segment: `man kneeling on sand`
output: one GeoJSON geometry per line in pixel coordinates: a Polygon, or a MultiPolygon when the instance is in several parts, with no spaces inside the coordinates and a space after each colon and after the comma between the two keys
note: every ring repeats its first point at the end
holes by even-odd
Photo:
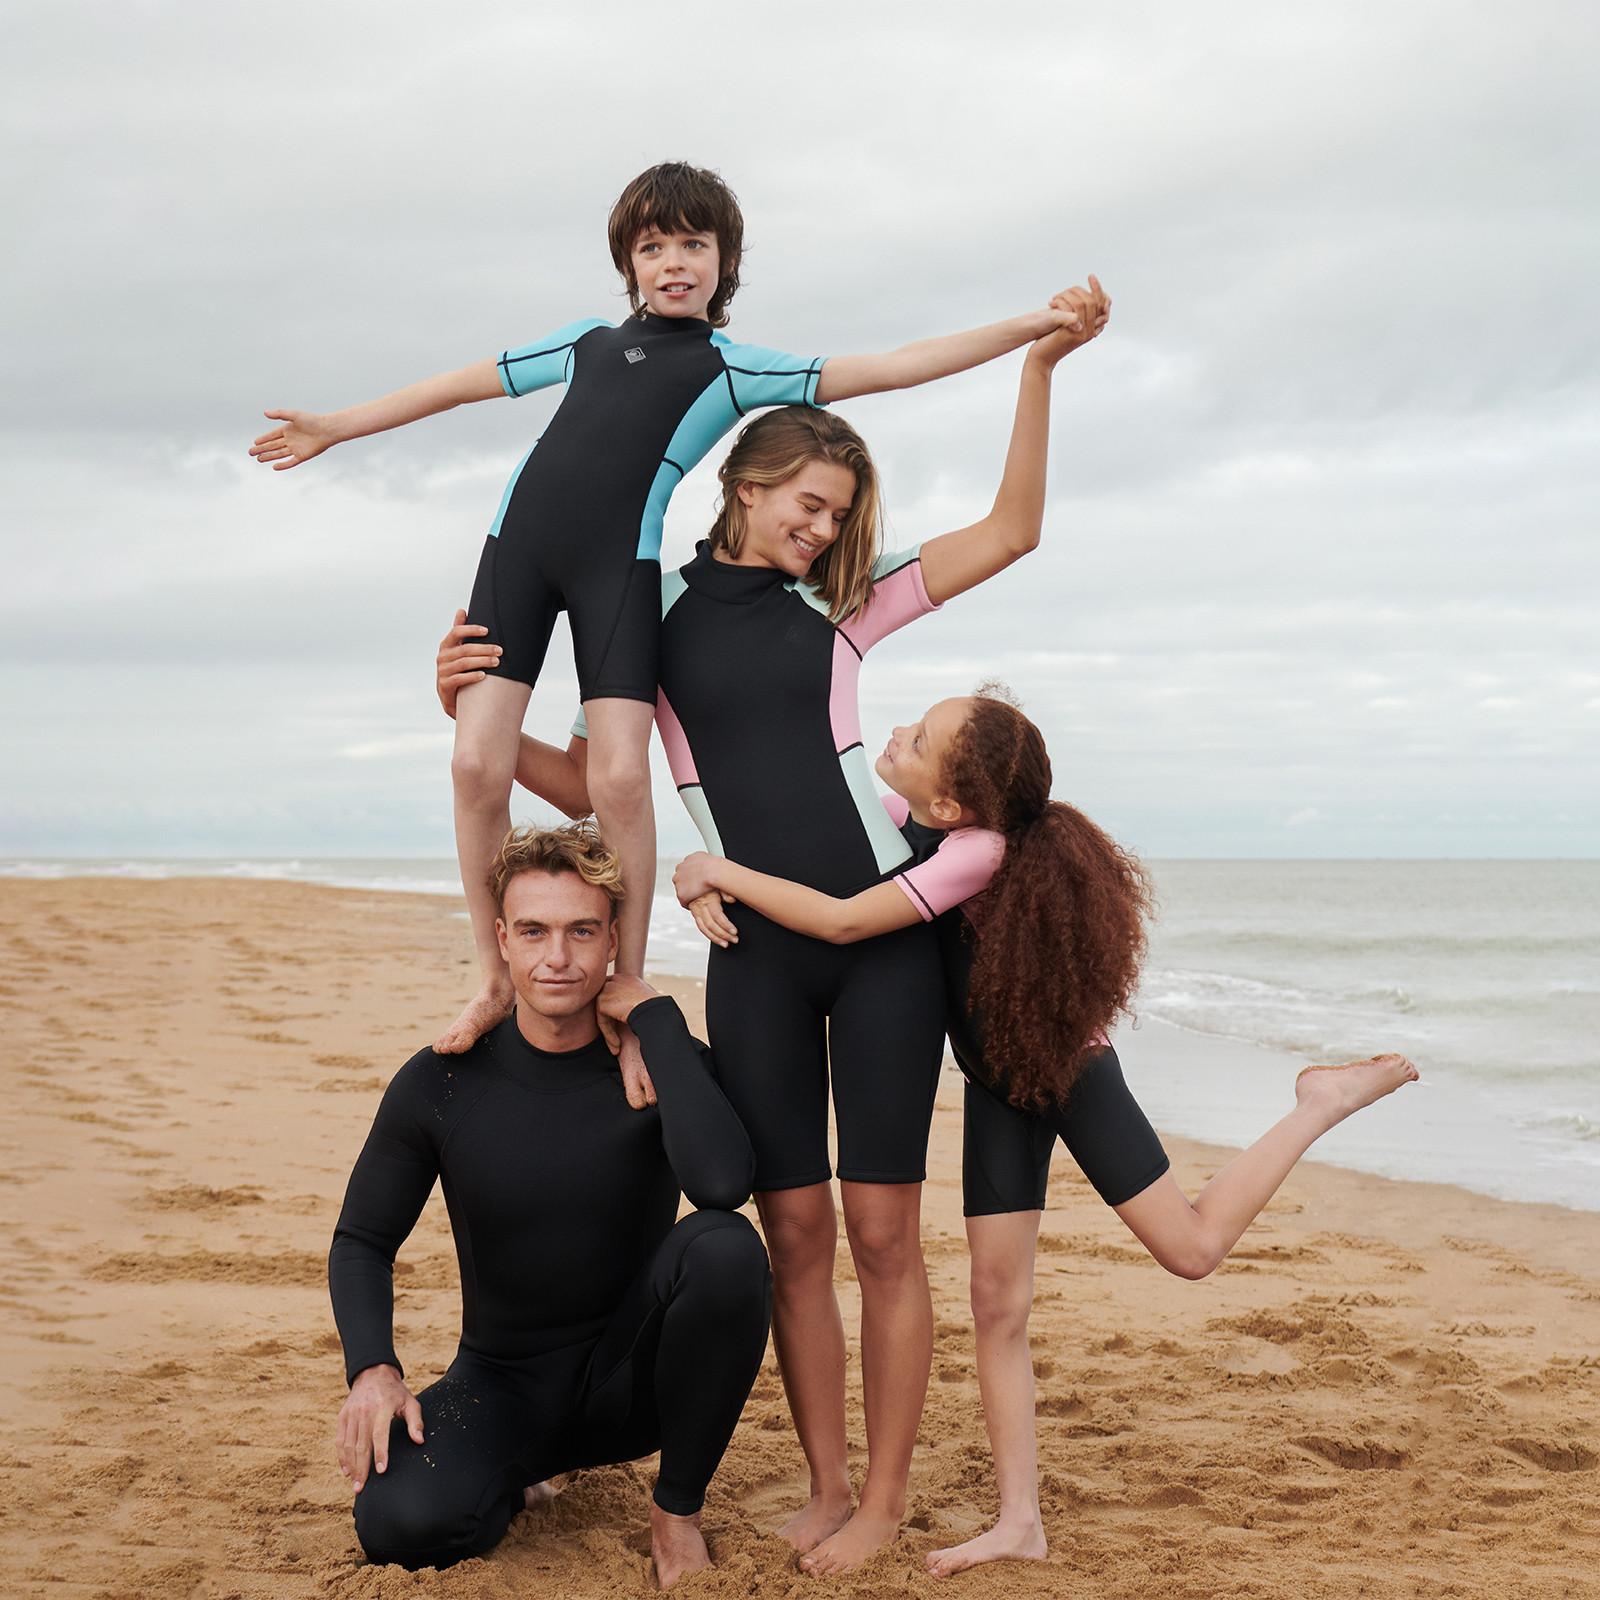
{"type": "Polygon", "coordinates": [[[710,1562],[698,1525],[706,1487],[721,1460],[762,1360],[770,1315],[770,1280],[764,1245],[736,1208],[748,1198],[754,1168],[750,1142],[676,1004],[635,977],[606,977],[617,947],[618,861],[589,827],[512,831],[490,879],[499,908],[498,935],[516,993],[515,1012],[462,1056],[419,1051],[390,1082],[351,1178],[329,1258],[330,1287],[351,1390],[338,1421],[339,1464],[355,1487],[355,1530],[369,1558],[413,1568],[444,1565],[491,1550],[543,1479],[574,1469],[661,1454],[650,1517],[656,1579],[663,1587],[710,1562]],[[441,1380],[413,1396],[394,1348],[392,1268],[437,1179],[441,1182],[457,1247],[463,1295],[462,1335],[456,1356],[441,1380]],[[659,1099],[653,1108],[630,1110],[596,1012],[634,1028],[659,1099]],[[699,1209],[677,1222],[680,1189],[699,1209]]]}

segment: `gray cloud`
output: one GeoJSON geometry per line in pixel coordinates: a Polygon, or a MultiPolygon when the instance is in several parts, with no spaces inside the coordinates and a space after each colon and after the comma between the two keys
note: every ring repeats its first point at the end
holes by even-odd
{"type": "MultiPolygon", "coordinates": [[[[760,341],[820,352],[879,347],[1021,309],[1093,268],[1117,297],[1112,332],[1060,371],[1046,546],[1023,566],[886,647],[863,685],[869,731],[998,671],[1025,694],[1084,804],[1146,849],[1165,853],[1592,853],[1597,846],[1593,624],[1599,349],[1588,182],[1596,136],[1581,7],[1426,4],[1383,15],[1345,7],[1159,6],[1128,14],[1004,3],[982,9],[807,7],[802,28],[750,10],[676,40],[657,9],[625,5],[592,20],[486,7],[280,6],[269,30],[248,12],[174,4],[109,11],[88,31],[55,6],[15,10],[3,120],[15,158],[0,180],[17,245],[4,264],[6,572],[0,619],[10,773],[0,849],[449,849],[447,763],[429,681],[433,643],[464,593],[503,482],[552,401],[472,407],[273,477],[243,457],[264,406],[345,404],[618,304],[602,224],[615,189],[648,161],[676,153],[717,164],[742,192],[752,244],[736,329],[760,341]]],[[[883,465],[895,539],[908,543],[983,514],[1005,453],[1016,360],[941,385],[848,405],[883,465]]],[[[713,498],[709,466],[678,491],[667,551],[686,557],[713,498]]],[[[557,735],[573,690],[561,643],[533,725],[557,735]]]]}

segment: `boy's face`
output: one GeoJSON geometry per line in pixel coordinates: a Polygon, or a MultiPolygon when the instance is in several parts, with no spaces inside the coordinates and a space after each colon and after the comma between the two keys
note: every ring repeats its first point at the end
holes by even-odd
{"type": "Polygon", "coordinates": [[[720,280],[720,260],[716,234],[707,232],[664,232],[651,227],[638,236],[631,251],[631,262],[645,308],[663,317],[704,319],[720,280]]]}

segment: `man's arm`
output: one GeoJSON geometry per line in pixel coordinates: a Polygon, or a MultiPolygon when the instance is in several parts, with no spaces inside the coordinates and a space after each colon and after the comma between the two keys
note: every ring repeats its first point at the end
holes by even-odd
{"type": "Polygon", "coordinates": [[[636,1034],[656,1090],[666,1154],[684,1194],[698,1209],[735,1209],[749,1199],[755,1168],[754,1154],[746,1130],[716,1082],[676,1003],[637,977],[612,976],[599,998],[601,1012],[629,1025],[636,1034]]]}
{"type": "Polygon", "coordinates": [[[913,387],[979,366],[1032,342],[1059,328],[1082,330],[1082,307],[1066,293],[1055,296],[1049,307],[964,332],[914,342],[893,351],[879,354],[831,357],[823,365],[815,391],[819,405],[863,395],[913,387]]]}
{"type": "Polygon", "coordinates": [[[386,1467],[389,1419],[403,1414],[420,1443],[421,1414],[403,1380],[403,1370],[393,1344],[393,1265],[398,1249],[413,1229],[439,1173],[437,1151],[417,1110],[417,1079],[433,1055],[428,1050],[413,1058],[389,1085],[350,1180],[329,1255],[330,1296],[344,1352],[350,1396],[340,1414],[337,1440],[341,1467],[358,1492],[366,1479],[369,1459],[375,1453],[380,1472],[386,1467]]]}
{"type": "Polygon", "coordinates": [[[436,375],[371,401],[328,414],[288,409],[264,412],[267,418],[284,424],[256,438],[248,453],[259,462],[271,465],[275,471],[287,470],[322,453],[332,445],[392,429],[461,405],[504,395],[497,362],[492,357],[457,370],[436,375]]]}

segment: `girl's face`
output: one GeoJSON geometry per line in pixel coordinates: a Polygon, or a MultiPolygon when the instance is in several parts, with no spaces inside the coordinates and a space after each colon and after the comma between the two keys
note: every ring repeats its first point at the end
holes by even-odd
{"type": "Polygon", "coordinates": [[[805,576],[819,556],[836,541],[852,505],[857,485],[855,473],[836,462],[813,459],[787,479],[770,487],[745,483],[736,484],[735,491],[746,510],[746,529],[736,564],[777,568],[797,577],[805,576]]]}
{"type": "Polygon", "coordinates": [[[641,234],[632,247],[631,262],[645,308],[661,317],[706,319],[709,304],[719,284],[720,263],[716,234],[683,232],[665,233],[652,227],[641,234]]]}
{"type": "Polygon", "coordinates": [[[973,702],[969,696],[943,700],[929,709],[918,722],[897,728],[875,764],[876,773],[893,791],[906,799],[916,820],[948,829],[972,822],[970,814],[945,791],[943,777],[946,759],[955,739],[971,713],[973,702]]]}

